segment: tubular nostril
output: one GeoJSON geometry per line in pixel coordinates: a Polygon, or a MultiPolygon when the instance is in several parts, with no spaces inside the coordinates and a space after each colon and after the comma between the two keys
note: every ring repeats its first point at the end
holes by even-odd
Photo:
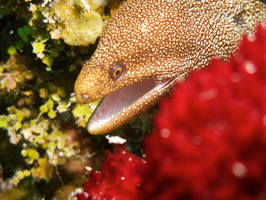
{"type": "Polygon", "coordinates": [[[88,100],[89,96],[86,94],[82,94],[81,97],[82,95],[82,99],[84,103],[88,100]]]}

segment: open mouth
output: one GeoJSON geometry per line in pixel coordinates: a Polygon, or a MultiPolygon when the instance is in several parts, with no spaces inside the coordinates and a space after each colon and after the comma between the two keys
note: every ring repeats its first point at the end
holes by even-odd
{"type": "Polygon", "coordinates": [[[102,134],[111,131],[128,122],[135,117],[153,105],[158,102],[158,100],[168,92],[169,92],[169,87],[174,83],[173,79],[161,80],[153,79],[149,79],[120,89],[110,94],[103,98],[94,112],[91,117],[87,127],[89,132],[92,134],[102,134]]]}

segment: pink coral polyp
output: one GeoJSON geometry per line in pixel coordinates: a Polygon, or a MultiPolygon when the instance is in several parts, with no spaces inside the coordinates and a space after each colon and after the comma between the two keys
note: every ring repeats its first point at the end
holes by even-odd
{"type": "Polygon", "coordinates": [[[244,38],[239,50],[229,63],[224,63],[218,60],[213,60],[210,66],[206,69],[195,72],[184,82],[178,85],[171,98],[162,102],[160,106],[160,112],[155,120],[156,130],[144,140],[145,161],[127,151],[120,148],[113,155],[109,152],[100,172],[92,172],[90,182],[84,184],[86,193],[90,197],[82,199],[118,199],[139,200],[143,199],[170,200],[206,200],[233,200],[238,199],[245,200],[266,199],[266,83],[266,33],[265,26],[258,26],[258,31],[256,35],[249,38],[244,38]]]}

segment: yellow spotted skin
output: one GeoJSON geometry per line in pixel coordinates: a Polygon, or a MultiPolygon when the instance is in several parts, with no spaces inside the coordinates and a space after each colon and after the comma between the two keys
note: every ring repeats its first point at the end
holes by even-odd
{"type": "MultiPolygon", "coordinates": [[[[243,35],[253,33],[257,23],[266,19],[266,6],[262,1],[256,0],[129,0],[121,6],[121,7],[107,25],[105,29],[96,51],[90,60],[83,67],[75,85],[76,98],[79,103],[88,103],[100,99],[113,92],[121,88],[149,79],[154,78],[167,79],[172,77],[176,78],[176,82],[182,81],[186,75],[190,72],[207,66],[212,57],[217,57],[226,60],[236,51],[243,35]],[[121,79],[115,80],[110,77],[110,69],[117,64],[122,64],[125,68],[125,72],[121,79]]],[[[157,102],[159,98],[155,98],[154,102],[151,99],[145,109],[157,102]]],[[[128,114],[130,119],[135,116],[133,108],[131,110],[132,114],[128,114]]],[[[123,120],[121,117],[115,121],[128,121],[131,119],[123,120]]]]}

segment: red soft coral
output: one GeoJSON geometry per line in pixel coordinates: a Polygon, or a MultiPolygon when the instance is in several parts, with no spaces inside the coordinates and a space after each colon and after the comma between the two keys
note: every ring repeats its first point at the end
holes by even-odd
{"type": "Polygon", "coordinates": [[[84,183],[85,191],[77,196],[79,200],[112,200],[110,199],[119,200],[128,200],[136,194],[141,181],[141,177],[139,173],[139,168],[143,168],[145,164],[143,159],[129,152],[124,145],[120,146],[115,146],[115,153],[112,153],[109,151],[106,152],[106,159],[101,167],[100,171],[92,171],[91,173],[89,182],[84,183]]]}
{"type": "Polygon", "coordinates": [[[266,83],[266,28],[259,26],[257,35],[249,40],[245,38],[237,54],[227,64],[214,60],[209,68],[195,72],[183,83],[179,84],[171,99],[162,102],[160,112],[155,120],[156,130],[144,140],[144,149],[146,156],[146,165],[141,159],[122,149],[117,149],[115,154],[107,153],[107,158],[100,172],[92,172],[90,181],[84,185],[86,193],[81,194],[80,200],[82,195],[89,195],[88,199],[120,199],[137,200],[141,199],[172,200],[176,199],[181,200],[203,200],[228,200],[239,199],[243,200],[266,199],[266,83]],[[125,176],[125,180],[120,179],[125,176]]]}
{"type": "Polygon", "coordinates": [[[145,176],[142,183],[140,199],[213,199],[217,200],[266,198],[266,79],[266,31],[260,26],[255,41],[249,41],[246,37],[237,54],[227,64],[214,60],[209,68],[193,73],[185,83],[179,85],[172,98],[161,103],[161,110],[156,119],[156,131],[147,138],[144,145],[146,154],[147,166],[143,173],[145,176]]]}

